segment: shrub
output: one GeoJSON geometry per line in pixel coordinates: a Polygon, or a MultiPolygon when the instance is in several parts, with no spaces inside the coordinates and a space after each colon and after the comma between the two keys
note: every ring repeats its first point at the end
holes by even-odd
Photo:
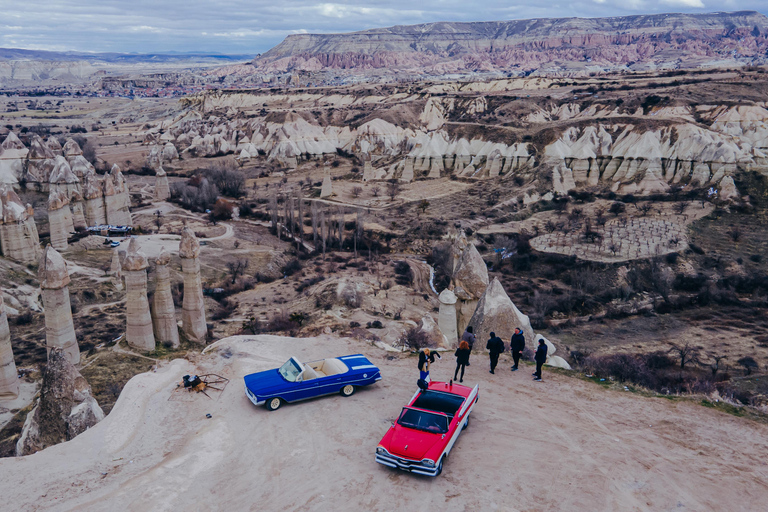
{"type": "Polygon", "coordinates": [[[355,286],[351,284],[347,284],[343,289],[341,293],[341,298],[346,306],[352,309],[356,309],[360,307],[362,303],[362,297],[355,286]]]}
{"type": "Polygon", "coordinates": [[[297,258],[293,258],[284,265],[281,270],[285,276],[290,276],[294,274],[302,269],[302,264],[297,258]]]}
{"type": "Polygon", "coordinates": [[[397,283],[406,286],[411,285],[413,281],[413,274],[410,266],[407,262],[403,261],[398,261],[395,265],[394,272],[395,270],[396,277],[395,279],[397,283]]]}
{"type": "Polygon", "coordinates": [[[412,350],[419,350],[432,344],[432,338],[425,332],[417,327],[412,326],[402,333],[398,340],[399,344],[412,350]]]}

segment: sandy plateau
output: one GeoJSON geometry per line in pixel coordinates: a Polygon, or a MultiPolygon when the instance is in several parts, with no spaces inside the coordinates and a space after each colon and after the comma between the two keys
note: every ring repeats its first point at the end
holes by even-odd
{"type": "MultiPolygon", "coordinates": [[[[272,336],[239,336],[225,339],[193,361],[174,360],[149,373],[137,375],[126,386],[109,417],[74,440],[24,458],[0,459],[0,495],[17,510],[401,510],[416,506],[452,510],[759,510],[766,490],[765,459],[768,454],[767,427],[689,403],[600,388],[594,384],[547,372],[545,385],[529,381],[526,372],[487,374],[485,357],[474,356],[468,375],[469,384],[479,383],[481,398],[439,479],[409,475],[377,465],[372,458],[377,443],[415,388],[416,361],[412,356],[394,357],[365,343],[337,337],[291,338],[272,336]],[[251,404],[243,392],[243,375],[275,367],[292,355],[304,360],[363,352],[382,370],[383,380],[349,398],[333,396],[290,405],[272,413],[251,404]],[[172,399],[183,374],[217,372],[232,380],[215,401],[200,394],[181,400],[172,399]]],[[[447,380],[453,368],[448,356],[434,366],[434,378],[447,380]]]]}

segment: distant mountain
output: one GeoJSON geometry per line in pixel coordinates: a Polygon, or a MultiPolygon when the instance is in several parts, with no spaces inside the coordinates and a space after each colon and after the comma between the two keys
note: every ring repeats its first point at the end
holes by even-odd
{"type": "Polygon", "coordinates": [[[170,63],[190,61],[199,62],[216,62],[224,64],[251,60],[254,55],[232,55],[200,52],[180,53],[175,52],[143,54],[133,53],[99,53],[77,52],[60,52],[7,48],[0,48],[0,61],[18,61],[22,60],[66,62],[75,61],[116,63],[125,64],[138,63],[170,63]]]}
{"type": "Polygon", "coordinates": [[[676,68],[765,63],[768,50],[768,17],[756,12],[745,11],[729,13],[644,15],[606,18],[570,18],[461,23],[445,22],[383,28],[343,34],[291,34],[280,44],[253,60],[254,66],[265,72],[302,70],[313,71],[328,69],[359,71],[371,71],[380,69],[420,71],[439,74],[476,71],[573,73],[606,70],[676,68]]]}

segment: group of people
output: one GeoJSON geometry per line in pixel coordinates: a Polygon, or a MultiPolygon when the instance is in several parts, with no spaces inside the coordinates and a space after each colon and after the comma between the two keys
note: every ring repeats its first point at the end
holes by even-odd
{"type": "MultiPolygon", "coordinates": [[[[463,381],[465,370],[470,364],[469,360],[476,338],[472,327],[468,325],[460,340],[459,346],[455,352],[456,362],[456,367],[453,380],[463,381]]],[[[505,342],[492,331],[485,348],[489,351],[490,363],[490,373],[495,374],[500,354],[505,351],[505,342]]],[[[429,365],[442,357],[438,353],[427,348],[419,353],[419,363],[420,377],[419,382],[420,386],[425,385],[429,382],[429,365]]],[[[525,348],[525,339],[522,329],[517,327],[510,341],[510,349],[512,353],[513,361],[512,371],[517,371],[522,352],[525,348]]],[[[542,367],[547,358],[547,346],[544,340],[540,339],[535,353],[536,371],[532,374],[535,381],[542,381],[542,367]]]]}

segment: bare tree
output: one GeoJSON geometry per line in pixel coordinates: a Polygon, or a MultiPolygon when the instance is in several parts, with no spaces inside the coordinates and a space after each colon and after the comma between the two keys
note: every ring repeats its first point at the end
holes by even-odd
{"type": "Polygon", "coordinates": [[[322,240],[322,244],[323,262],[325,260],[327,237],[326,214],[324,209],[321,215],[321,230],[320,232],[322,240]]]}
{"type": "Polygon", "coordinates": [[[243,274],[246,269],[247,269],[249,264],[248,260],[238,260],[234,262],[228,262],[227,267],[229,271],[230,276],[232,277],[231,284],[235,284],[238,277],[243,274]]]}
{"type": "Polygon", "coordinates": [[[737,360],[737,363],[742,366],[745,370],[746,375],[750,375],[753,369],[760,367],[756,361],[753,357],[749,356],[745,356],[737,360]]]}
{"type": "Polygon", "coordinates": [[[362,194],[363,190],[363,188],[359,186],[356,186],[352,188],[352,194],[353,198],[357,198],[362,194]]]}
{"type": "Polygon", "coordinates": [[[396,179],[392,179],[388,181],[387,190],[389,198],[390,196],[390,201],[394,201],[395,198],[399,195],[400,191],[400,181],[396,179]]]}
{"type": "Polygon", "coordinates": [[[653,206],[650,202],[646,202],[644,203],[636,204],[636,209],[640,212],[641,216],[647,216],[653,208],[653,206]]]}
{"type": "Polygon", "coordinates": [[[278,218],[278,212],[277,191],[273,187],[270,197],[270,201],[269,205],[271,217],[271,226],[275,233],[279,239],[278,218]]]}
{"type": "Polygon", "coordinates": [[[676,203],[674,207],[674,211],[679,215],[683,215],[690,203],[683,201],[680,202],[676,203]]]}
{"type": "Polygon", "coordinates": [[[158,229],[159,230],[163,223],[162,217],[162,213],[159,209],[154,212],[155,218],[155,224],[158,229]]]}
{"type": "Polygon", "coordinates": [[[683,344],[679,344],[671,343],[670,353],[674,353],[680,361],[680,368],[681,370],[685,369],[685,365],[689,363],[694,363],[698,361],[698,359],[700,348],[692,345],[688,341],[683,344]]]}
{"type": "Polygon", "coordinates": [[[379,185],[374,185],[371,190],[372,194],[374,197],[378,197],[380,195],[381,189],[379,185]]]}
{"type": "Polygon", "coordinates": [[[298,221],[298,233],[301,240],[303,240],[304,230],[304,206],[303,193],[300,185],[297,190],[297,195],[298,221]]]}
{"type": "Polygon", "coordinates": [[[710,355],[713,361],[710,365],[709,364],[712,374],[714,378],[718,372],[720,368],[721,362],[722,360],[728,357],[724,355],[710,355]]]}
{"type": "Polygon", "coordinates": [[[354,242],[354,255],[357,259],[357,252],[358,240],[361,239],[364,233],[364,224],[361,210],[357,210],[355,227],[354,242]]]}
{"type": "Polygon", "coordinates": [[[345,210],[343,206],[340,206],[338,212],[339,217],[337,227],[338,225],[339,247],[340,252],[343,248],[344,233],[345,215],[345,210]]]}
{"type": "Polygon", "coordinates": [[[421,213],[425,213],[426,210],[430,205],[429,201],[426,199],[422,199],[418,205],[418,208],[423,212],[421,213]]]}

